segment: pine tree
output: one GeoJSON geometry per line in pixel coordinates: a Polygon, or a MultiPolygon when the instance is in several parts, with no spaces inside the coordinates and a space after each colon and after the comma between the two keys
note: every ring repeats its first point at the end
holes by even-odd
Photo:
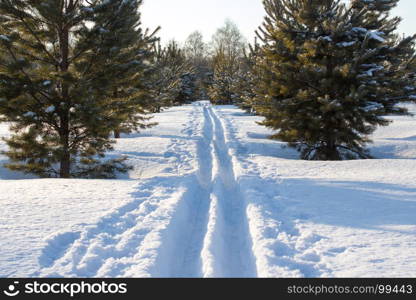
{"type": "Polygon", "coordinates": [[[133,128],[141,127],[142,116],[134,117],[132,112],[141,114],[143,108],[142,92],[139,80],[143,73],[143,60],[152,38],[144,36],[139,26],[140,15],[138,11],[141,1],[133,0],[106,0],[84,1],[67,0],[23,1],[0,0],[0,50],[2,54],[0,64],[0,113],[5,121],[12,122],[13,136],[6,141],[10,149],[4,153],[11,159],[8,168],[45,177],[90,177],[105,178],[114,177],[116,171],[125,172],[128,168],[121,159],[101,161],[106,151],[112,149],[111,132],[127,123],[133,128]]]}
{"type": "Polygon", "coordinates": [[[152,72],[151,62],[154,54],[153,48],[159,39],[155,36],[159,29],[158,28],[150,34],[149,29],[143,30],[140,21],[140,16],[137,12],[137,7],[142,6],[142,1],[129,1],[119,8],[117,2],[112,4],[114,9],[104,9],[101,17],[103,22],[112,18],[117,18],[117,22],[109,23],[104,32],[107,36],[106,37],[110,42],[106,44],[108,54],[107,59],[108,67],[114,67],[114,73],[107,72],[108,79],[106,85],[108,88],[111,84],[113,89],[108,89],[109,93],[108,96],[111,103],[113,115],[119,117],[118,124],[114,131],[115,138],[119,138],[121,133],[129,133],[154,126],[157,123],[149,123],[150,117],[146,116],[152,111],[152,105],[151,92],[145,83],[147,78],[152,72]],[[115,42],[124,47],[114,47],[114,41],[115,42]],[[117,9],[118,17],[113,11],[117,9]]]}
{"type": "Polygon", "coordinates": [[[213,73],[212,84],[209,88],[209,95],[212,101],[217,104],[230,104],[234,103],[236,96],[233,91],[233,86],[237,80],[238,74],[240,69],[243,52],[245,48],[245,40],[235,24],[228,20],[227,20],[224,26],[218,29],[216,33],[213,37],[212,45],[213,49],[212,65],[213,73]]]}
{"type": "Polygon", "coordinates": [[[412,71],[408,74],[409,80],[413,83],[410,85],[405,87],[405,88],[408,92],[410,95],[410,99],[416,103],[416,55],[415,55],[412,60],[410,64],[410,67],[412,71]]]}
{"type": "Polygon", "coordinates": [[[195,74],[191,72],[184,74],[180,76],[179,90],[177,95],[175,99],[175,104],[178,105],[188,104],[197,99],[198,99],[197,89],[196,85],[197,79],[195,74]]]}
{"type": "Polygon", "coordinates": [[[208,45],[204,42],[203,35],[198,31],[191,33],[185,42],[185,46],[184,48],[186,57],[189,61],[194,71],[192,75],[194,78],[194,94],[191,100],[200,99],[208,99],[208,88],[210,85],[210,79],[212,72],[210,64],[210,59],[208,55],[208,45]]]}
{"type": "Polygon", "coordinates": [[[234,79],[236,80],[238,69],[239,71],[239,65],[237,61],[232,60],[228,59],[227,55],[223,49],[218,49],[213,58],[213,72],[214,70],[213,80],[212,84],[209,89],[209,94],[211,98],[213,103],[218,104],[232,104],[234,101],[235,95],[232,88],[234,79]]]}
{"type": "Polygon", "coordinates": [[[163,47],[159,44],[154,49],[154,59],[152,63],[152,72],[147,81],[147,84],[151,91],[152,103],[154,112],[161,112],[162,108],[180,104],[176,102],[180,96],[182,88],[185,88],[182,81],[185,74],[189,74],[193,72],[192,66],[186,58],[183,50],[179,46],[176,41],[171,41],[167,46],[163,47]]]}
{"type": "Polygon", "coordinates": [[[255,108],[256,90],[259,83],[259,79],[260,77],[259,73],[260,69],[257,67],[261,58],[260,51],[260,46],[257,42],[257,39],[252,46],[250,43],[248,51],[244,50],[244,57],[242,58],[239,70],[236,75],[236,80],[234,80],[232,86],[232,90],[234,94],[234,104],[240,108],[250,113],[255,113],[255,108]]]}
{"type": "Polygon", "coordinates": [[[364,146],[370,141],[369,136],[378,127],[390,124],[384,117],[391,114],[405,114],[406,110],[397,106],[398,102],[409,100],[410,96],[404,87],[409,86],[409,60],[414,54],[414,37],[400,38],[394,33],[401,19],[389,17],[389,12],[396,4],[398,0],[361,0],[353,1],[347,6],[336,0],[298,0],[294,1],[282,0],[277,1],[263,0],[267,15],[258,35],[264,43],[262,50],[263,57],[260,65],[262,78],[257,90],[256,109],[266,119],[261,124],[278,131],[272,138],[287,142],[300,151],[302,159],[323,160],[335,160],[357,158],[371,158],[364,146]]]}

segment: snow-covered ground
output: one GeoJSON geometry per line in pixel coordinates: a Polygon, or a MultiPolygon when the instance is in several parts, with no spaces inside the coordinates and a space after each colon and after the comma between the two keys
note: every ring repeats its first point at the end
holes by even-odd
{"type": "MultiPolygon", "coordinates": [[[[198,102],[192,105],[170,109],[154,117],[161,124],[145,132],[122,137],[111,156],[127,155],[135,169],[118,180],[71,180],[37,179],[0,168],[0,277],[39,276],[110,277],[416,277],[416,119],[411,117],[394,117],[391,127],[379,129],[373,137],[372,153],[378,159],[338,162],[310,162],[298,160],[296,152],[275,141],[267,140],[268,130],[256,124],[260,119],[231,106],[212,107],[207,102],[198,102]]],[[[8,136],[7,124],[0,124],[0,136],[8,136]]],[[[5,149],[4,143],[0,141],[0,150],[5,149]]],[[[0,162],[5,162],[5,157],[0,157],[0,162]]]]}

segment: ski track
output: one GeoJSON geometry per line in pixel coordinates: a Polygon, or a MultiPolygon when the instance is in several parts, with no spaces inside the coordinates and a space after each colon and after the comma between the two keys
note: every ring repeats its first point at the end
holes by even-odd
{"type": "Polygon", "coordinates": [[[233,164],[229,149],[225,141],[225,135],[224,128],[212,106],[204,107],[205,122],[211,122],[213,130],[213,163],[214,161],[212,188],[211,198],[213,202],[211,212],[216,216],[211,218],[210,225],[212,229],[210,233],[212,238],[207,240],[206,250],[205,251],[211,259],[211,264],[205,271],[205,277],[256,277],[256,269],[253,254],[251,250],[252,242],[249,234],[248,227],[245,202],[235,177],[233,164]]]}
{"type": "Polygon", "coordinates": [[[167,154],[177,158],[176,170],[172,171],[172,176],[158,177],[142,181],[138,185],[132,201],[104,217],[96,224],[85,228],[80,232],[67,232],[59,233],[48,239],[39,259],[39,271],[32,276],[53,277],[243,277],[255,277],[259,276],[257,264],[262,253],[256,250],[260,246],[253,238],[257,234],[247,213],[251,209],[241,187],[242,180],[236,176],[235,170],[240,164],[237,157],[229,146],[229,138],[223,118],[210,104],[198,102],[188,114],[188,120],[182,132],[184,136],[172,139],[167,154]],[[182,174],[183,165],[194,159],[196,164],[195,172],[182,174]],[[196,149],[195,158],[189,149],[193,145],[196,149]]]}
{"type": "Polygon", "coordinates": [[[325,238],[317,234],[311,233],[302,235],[297,228],[297,224],[287,216],[284,203],[285,199],[280,195],[283,181],[277,173],[275,178],[262,178],[258,165],[249,156],[246,146],[240,142],[237,136],[237,128],[232,119],[226,118],[220,109],[218,113],[226,133],[226,141],[229,145],[234,167],[238,173],[236,177],[247,203],[247,218],[249,234],[252,238],[253,250],[259,277],[267,278],[286,277],[318,277],[325,273],[330,272],[325,265],[320,263],[320,258],[315,252],[308,252],[315,244],[325,238]]]}

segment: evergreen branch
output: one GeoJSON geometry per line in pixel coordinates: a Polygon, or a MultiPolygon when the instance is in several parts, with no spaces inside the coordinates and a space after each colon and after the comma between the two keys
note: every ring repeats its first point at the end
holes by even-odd
{"type": "MultiPolygon", "coordinates": [[[[39,99],[36,95],[36,94],[31,91],[28,91],[29,95],[41,106],[45,105],[44,104],[44,102],[39,99]]],[[[30,83],[32,86],[33,84],[33,82],[30,76],[25,72],[23,68],[19,67],[20,72],[23,74],[30,83]]],[[[8,52],[15,62],[18,62],[17,58],[11,49],[8,46],[8,52]]],[[[52,99],[50,98],[41,91],[38,91],[41,95],[50,100],[52,99]]],[[[53,122],[51,123],[47,123],[53,126],[56,126],[56,128],[59,128],[58,124],[53,122]]]]}
{"type": "Polygon", "coordinates": [[[371,157],[371,155],[366,155],[361,152],[358,151],[348,147],[341,145],[336,145],[337,148],[341,148],[354,153],[358,155],[360,158],[365,159],[370,159],[371,157]]]}
{"type": "MultiPolygon", "coordinates": [[[[29,53],[30,52],[22,51],[22,54],[29,57],[34,61],[39,61],[49,64],[51,64],[51,61],[43,59],[34,55],[29,53]]],[[[52,64],[54,65],[53,62],[52,64]]]]}
{"type": "MultiPolygon", "coordinates": [[[[20,72],[24,75],[29,82],[33,85],[33,83],[29,75],[25,72],[23,68],[19,67],[20,72]]],[[[10,47],[7,47],[8,51],[11,56],[16,63],[19,61],[13,52],[14,51],[11,51],[10,47]]],[[[32,94],[32,92],[29,92],[34,99],[41,105],[43,105],[43,103],[37,98],[35,94],[32,94]]]]}
{"type": "Polygon", "coordinates": [[[311,83],[306,81],[296,78],[293,79],[301,83],[305,84],[309,87],[317,91],[322,94],[326,94],[324,92],[317,87],[312,85],[313,84],[309,84],[311,83]]]}
{"type": "MultiPolygon", "coordinates": [[[[23,24],[26,28],[32,35],[36,40],[41,47],[44,52],[50,57],[53,62],[58,63],[53,55],[47,50],[45,46],[42,42],[38,36],[27,23],[25,20],[26,19],[18,14],[16,15],[15,13],[15,15],[23,24]]],[[[7,1],[11,7],[13,6],[9,3],[9,0],[7,0],[7,1]]]]}

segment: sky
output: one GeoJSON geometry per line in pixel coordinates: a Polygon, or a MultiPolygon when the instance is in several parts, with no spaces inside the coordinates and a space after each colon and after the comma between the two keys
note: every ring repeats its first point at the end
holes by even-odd
{"type": "MultiPolygon", "coordinates": [[[[236,23],[243,34],[251,42],[255,36],[254,32],[262,22],[265,14],[261,0],[158,0],[144,0],[144,4],[142,8],[143,26],[153,29],[160,25],[162,28],[159,34],[164,42],[174,39],[180,42],[184,42],[189,35],[196,30],[202,32],[206,41],[210,40],[216,29],[222,26],[227,18],[236,23]]],[[[402,17],[403,21],[399,29],[399,31],[409,35],[416,33],[416,0],[400,0],[398,7],[395,9],[394,14],[402,17]]]]}

